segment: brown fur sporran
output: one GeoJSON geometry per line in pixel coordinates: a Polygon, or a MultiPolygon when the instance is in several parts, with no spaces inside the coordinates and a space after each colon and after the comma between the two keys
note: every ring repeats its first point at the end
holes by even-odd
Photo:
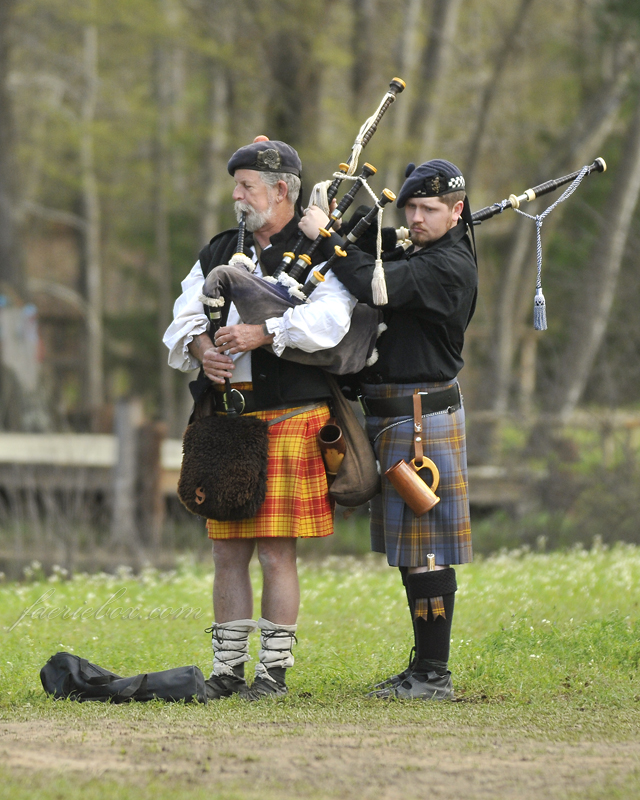
{"type": "Polygon", "coordinates": [[[179,498],[188,510],[199,516],[220,521],[233,521],[251,518],[257,514],[265,498],[267,485],[268,435],[268,425],[265,421],[252,417],[229,417],[224,415],[196,418],[186,429],[183,440],[183,458],[178,487],[179,498]]]}

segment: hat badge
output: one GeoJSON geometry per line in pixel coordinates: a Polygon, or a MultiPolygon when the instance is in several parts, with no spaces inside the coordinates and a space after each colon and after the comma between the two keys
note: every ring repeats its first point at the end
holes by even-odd
{"type": "Polygon", "coordinates": [[[281,157],[279,152],[274,149],[268,149],[259,152],[256,157],[256,162],[257,166],[273,170],[279,169],[281,165],[281,157]]]}
{"type": "Polygon", "coordinates": [[[439,176],[435,176],[431,181],[431,189],[435,194],[439,194],[440,192],[440,178],[439,176]]]}

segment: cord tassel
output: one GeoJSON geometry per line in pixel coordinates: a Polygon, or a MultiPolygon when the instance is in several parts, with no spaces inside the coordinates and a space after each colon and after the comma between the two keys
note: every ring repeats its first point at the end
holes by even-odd
{"type": "Polygon", "coordinates": [[[372,295],[373,303],[377,306],[383,306],[388,304],[388,297],[385,274],[382,261],[382,224],[383,210],[381,207],[378,212],[376,246],[376,258],[374,270],[372,278],[372,295]]]}
{"type": "Polygon", "coordinates": [[[547,330],[546,304],[541,285],[542,257],[541,227],[546,216],[571,195],[577,188],[585,176],[589,174],[590,168],[585,166],[570,185],[560,197],[541,214],[536,216],[530,215],[512,206],[517,213],[534,221],[536,225],[537,272],[536,293],[534,300],[534,329],[541,331],[547,330]]]}
{"type": "Polygon", "coordinates": [[[388,304],[388,299],[385,275],[381,259],[376,259],[372,280],[372,293],[374,306],[383,306],[388,304]]]}
{"type": "Polygon", "coordinates": [[[541,331],[547,330],[546,305],[545,298],[540,287],[538,286],[534,300],[534,329],[541,331]]]}

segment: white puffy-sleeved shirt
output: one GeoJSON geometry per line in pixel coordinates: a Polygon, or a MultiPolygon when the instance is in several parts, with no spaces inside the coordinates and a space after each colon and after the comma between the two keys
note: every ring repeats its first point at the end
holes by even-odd
{"type": "MultiPolygon", "coordinates": [[[[273,351],[279,357],[286,347],[298,348],[306,352],[312,352],[333,347],[339,343],[349,330],[352,312],[357,301],[330,270],[325,281],[317,286],[310,297],[310,302],[288,309],[281,318],[271,318],[265,321],[268,331],[274,335],[273,351]]],[[[174,303],[174,319],[162,338],[169,351],[168,363],[172,367],[185,372],[199,367],[200,363],[189,351],[188,346],[194,338],[208,330],[209,322],[199,298],[203,291],[204,277],[199,260],[181,283],[182,293],[174,303]]],[[[251,382],[251,352],[230,355],[235,364],[233,383],[251,382]]],[[[233,302],[229,308],[226,326],[239,325],[242,321],[233,302]]],[[[252,253],[257,275],[262,275],[253,247],[252,253]]]]}

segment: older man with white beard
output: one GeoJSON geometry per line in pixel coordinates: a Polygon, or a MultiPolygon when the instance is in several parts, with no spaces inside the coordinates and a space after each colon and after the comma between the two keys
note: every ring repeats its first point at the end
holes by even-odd
{"type": "MultiPolygon", "coordinates": [[[[182,284],[183,292],[174,306],[174,320],[164,336],[171,366],[184,371],[202,367],[193,391],[196,404],[207,391],[216,399],[215,407],[222,411],[225,378],[245,397],[245,411],[267,421],[312,404],[316,406],[269,427],[268,495],[255,518],[234,522],[207,521],[208,536],[213,540],[214,576],[213,670],[207,683],[209,699],[217,699],[238,693],[248,701],[286,693],[285,671],[295,663],[292,654],[300,598],[296,562],[296,539],[325,536],[333,533],[333,509],[328,493],[325,469],[315,436],[329,416],[330,389],[322,369],[279,359],[286,346],[311,352],[336,345],[348,331],[355,299],[331,274],[314,294],[312,303],[287,311],[283,317],[266,320],[263,325],[244,325],[233,303],[228,308],[213,342],[209,334],[209,321],[199,300],[205,276],[216,266],[227,263],[236,250],[237,228],[218,234],[200,252],[198,261],[182,284]],[[260,620],[254,622],[249,563],[255,549],[264,575],[260,620]],[[261,628],[261,648],[253,686],[247,686],[243,665],[248,659],[248,636],[257,628],[261,628]]],[[[301,162],[296,151],[287,144],[261,137],[235,152],[227,166],[235,181],[233,196],[237,218],[245,210],[247,231],[245,253],[254,260],[258,275],[271,275],[282,261],[283,254],[294,249],[300,217],[295,205],[300,191],[301,162]]]]}

